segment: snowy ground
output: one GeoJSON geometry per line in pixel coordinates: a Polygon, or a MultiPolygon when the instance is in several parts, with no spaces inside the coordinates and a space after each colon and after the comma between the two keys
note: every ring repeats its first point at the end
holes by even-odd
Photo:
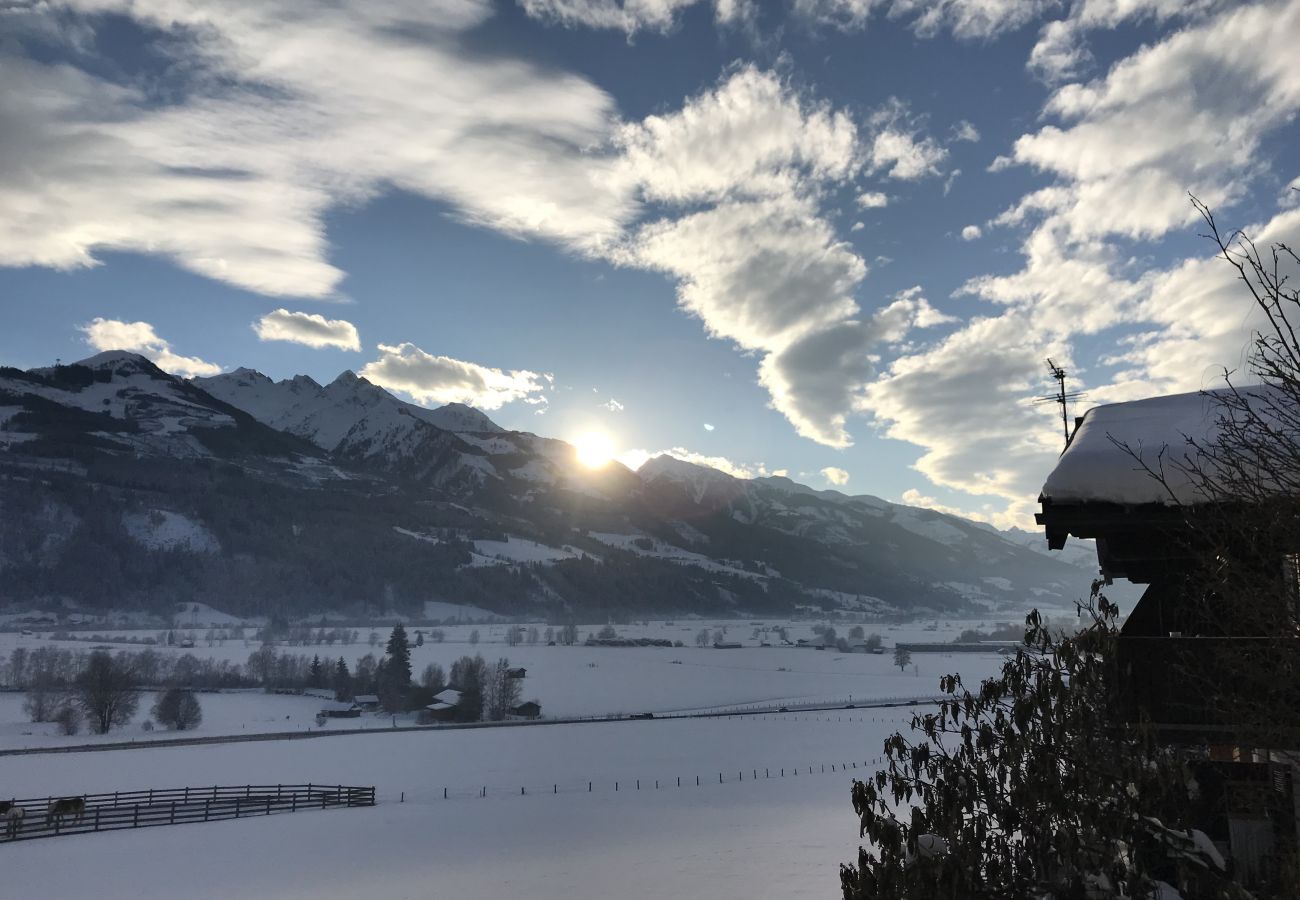
{"type": "MultiPolygon", "coordinates": [[[[527,669],[522,698],[539,700],[547,717],[577,717],[816,702],[840,703],[934,695],[941,675],[959,671],[972,686],[997,671],[1002,661],[996,654],[916,654],[905,672],[894,666],[892,654],[854,654],[783,647],[746,647],[739,649],[634,647],[624,648],[531,645],[505,646],[503,626],[481,627],[481,643],[468,644],[469,629],[449,630],[447,643],[431,643],[412,649],[412,664],[417,675],[428,663],[439,663],[446,671],[460,655],[480,653],[491,662],[501,656],[527,669]]],[[[201,694],[204,721],[195,734],[207,735],[314,729],[320,702],[311,698],[260,694],[201,694]]],[[[148,717],[152,698],[147,694],[132,724],[103,738],[57,735],[55,726],[27,723],[21,709],[22,694],[0,694],[0,748],[74,744],[94,740],[158,738],[163,732],[142,733],[139,723],[148,717]]],[[[256,646],[229,640],[223,645],[156,649],[171,654],[190,653],[244,662],[256,646]]],[[[314,654],[331,659],[341,655],[353,666],[358,657],[373,650],[364,642],[347,646],[284,646],[280,652],[314,654]]],[[[0,634],[0,654],[7,655],[16,645],[31,648],[52,644],[86,651],[92,646],[84,642],[51,642],[47,637],[0,634]]],[[[632,636],[642,633],[692,640],[701,623],[684,626],[657,625],[619,630],[632,636]]],[[[350,729],[392,724],[389,717],[367,715],[359,719],[329,720],[326,729],[350,729]]],[[[920,628],[886,633],[892,641],[936,637],[920,628]]],[[[749,636],[754,626],[729,623],[728,638],[749,636]]],[[[120,648],[138,650],[142,647],[122,644],[120,648]]]]}
{"type": "Polygon", "coordinates": [[[837,893],[837,864],[854,856],[858,840],[847,788],[855,771],[830,773],[830,764],[873,759],[902,714],[852,714],[789,715],[750,719],[620,722],[502,730],[370,735],[302,742],[279,742],[9,758],[0,766],[1,793],[42,794],[186,785],[305,782],[377,785],[381,805],[371,809],[297,813],[267,818],[31,841],[2,847],[7,892],[15,896],[169,898],[173,897],[398,898],[676,898],[829,897],[837,893]]]}

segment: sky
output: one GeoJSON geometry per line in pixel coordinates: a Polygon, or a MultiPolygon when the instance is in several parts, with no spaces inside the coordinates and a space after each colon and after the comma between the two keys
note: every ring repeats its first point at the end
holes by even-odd
{"type": "Polygon", "coordinates": [[[1036,496],[1063,445],[1058,409],[1032,400],[1052,390],[1045,359],[1063,365],[1089,405],[1220,386],[1225,368],[1242,373],[1256,312],[1230,266],[1217,258],[1189,194],[1209,204],[1221,226],[1261,241],[1300,244],[1300,3],[1199,0],[622,0],[76,0],[0,3],[0,364],[29,368],[109,349],[134,349],[184,377],[250,367],[277,379],[305,373],[324,383],[350,369],[418,404],[471,403],[503,426],[571,440],[596,432],[630,466],[664,451],[741,475],[785,474],[809,484],[950,511],[1003,526],[1031,527],[1036,496]]]}

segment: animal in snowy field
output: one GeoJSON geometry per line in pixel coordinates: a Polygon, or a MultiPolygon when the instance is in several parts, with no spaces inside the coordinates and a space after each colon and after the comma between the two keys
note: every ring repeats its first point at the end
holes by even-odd
{"type": "Polygon", "coordinates": [[[9,807],[5,813],[6,829],[6,837],[11,840],[16,838],[21,830],[25,814],[25,808],[9,804],[9,807]]]}
{"type": "Polygon", "coordinates": [[[46,818],[56,824],[60,824],[65,816],[72,815],[75,822],[81,822],[85,809],[85,799],[80,797],[52,799],[47,807],[46,818]]]}

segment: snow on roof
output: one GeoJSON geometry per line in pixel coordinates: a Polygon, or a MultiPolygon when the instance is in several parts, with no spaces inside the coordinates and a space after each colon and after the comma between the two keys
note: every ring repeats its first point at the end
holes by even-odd
{"type": "MultiPolygon", "coordinates": [[[[1219,420],[1229,412],[1218,400],[1232,393],[1227,389],[1165,396],[1099,406],[1088,411],[1042,489],[1043,499],[1056,503],[1104,502],[1131,505],[1187,503],[1203,499],[1185,472],[1170,464],[1184,459],[1191,454],[1188,438],[1201,443],[1212,442],[1219,436],[1219,420]],[[1164,474],[1168,487],[1160,482],[1116,442],[1129,446],[1151,469],[1160,468],[1160,452],[1164,450],[1164,474]]],[[[1257,386],[1238,390],[1243,395],[1261,400],[1251,405],[1262,414],[1267,403],[1280,401],[1281,396],[1274,388],[1257,386]]]]}
{"type": "Polygon", "coordinates": [[[361,694],[354,697],[356,703],[378,703],[379,699],[377,695],[373,694],[361,694]]]}
{"type": "Polygon", "coordinates": [[[355,707],[355,703],[349,702],[326,700],[321,707],[321,711],[347,711],[355,707]]]}
{"type": "Polygon", "coordinates": [[[454,706],[460,701],[462,694],[459,690],[448,688],[435,695],[434,700],[449,706],[454,706]]]}

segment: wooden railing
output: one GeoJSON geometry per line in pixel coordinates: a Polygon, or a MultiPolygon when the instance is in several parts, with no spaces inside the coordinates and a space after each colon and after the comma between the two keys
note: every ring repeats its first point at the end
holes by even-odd
{"type": "MultiPolygon", "coordinates": [[[[302,785],[254,785],[175,788],[79,795],[84,804],[81,814],[67,812],[61,815],[51,815],[51,803],[60,797],[33,798],[11,801],[11,806],[23,808],[24,813],[16,830],[10,827],[0,832],[3,842],[93,832],[242,818],[305,810],[375,805],[375,787],[306,784],[302,785]]],[[[0,816],[0,825],[9,826],[13,819],[0,816]]]]}

